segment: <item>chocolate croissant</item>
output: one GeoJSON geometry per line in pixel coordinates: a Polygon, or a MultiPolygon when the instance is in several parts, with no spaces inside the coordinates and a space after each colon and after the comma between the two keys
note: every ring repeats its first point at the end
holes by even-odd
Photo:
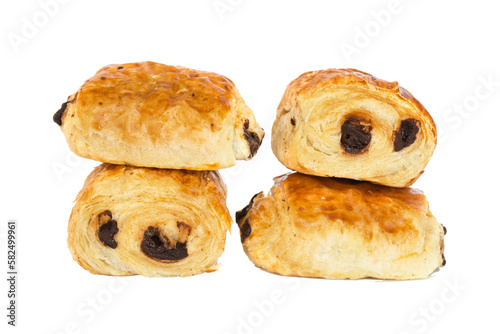
{"type": "Polygon", "coordinates": [[[215,170],[235,165],[236,160],[249,160],[255,155],[265,134],[258,125],[252,112],[245,103],[232,81],[219,74],[194,70],[179,66],[172,66],[151,62],[107,65],[85,82],[77,92],[70,96],[53,118],[60,127],[72,151],[78,155],[102,162],[147,167],[198,170],[215,170]]]}
{"type": "Polygon", "coordinates": [[[422,104],[396,82],[387,82],[363,72],[351,69],[330,69],[304,73],[289,84],[279,105],[272,132],[272,149],[277,158],[287,167],[293,170],[312,175],[359,179],[394,187],[405,187],[414,183],[422,173],[432,155],[436,145],[437,135],[434,121],[422,104]]]}
{"type": "Polygon", "coordinates": [[[349,279],[372,278],[402,280],[424,278],[445,264],[443,239],[446,230],[435,219],[429,209],[427,200],[421,191],[409,188],[392,188],[373,184],[369,182],[311,176],[298,173],[293,173],[275,178],[275,183],[268,195],[260,193],[253,197],[249,205],[236,214],[244,251],[255,265],[267,271],[282,275],[337,279],[349,279]]]}
{"type": "Polygon", "coordinates": [[[102,164],[90,174],[77,198],[69,220],[68,233],[68,245],[74,259],[85,269],[94,274],[123,276],[128,275],[161,276],[188,276],[213,271],[218,268],[217,261],[224,249],[226,232],[230,229],[232,220],[225,204],[226,192],[225,186],[217,171],[203,171],[166,170],[102,164]]]}

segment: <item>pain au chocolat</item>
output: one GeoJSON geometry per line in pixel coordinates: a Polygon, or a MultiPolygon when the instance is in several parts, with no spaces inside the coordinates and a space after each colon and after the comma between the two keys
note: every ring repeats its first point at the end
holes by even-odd
{"type": "Polygon", "coordinates": [[[443,254],[445,229],[436,220],[430,211],[427,200],[421,191],[409,188],[393,188],[362,181],[311,176],[298,173],[294,173],[275,178],[275,183],[267,197],[262,192],[253,197],[249,205],[236,214],[244,251],[255,265],[269,272],[283,275],[335,279],[350,279],[371,278],[399,280],[425,278],[445,263],[443,254]]]}
{"type": "Polygon", "coordinates": [[[328,176],[365,180],[384,185],[395,187],[405,187],[414,183],[423,172],[435,149],[437,137],[435,124],[432,118],[422,104],[396,82],[383,81],[369,74],[353,69],[329,69],[304,73],[289,84],[279,105],[272,131],[272,150],[277,157],[287,168],[311,175],[328,176]]]}
{"type": "Polygon", "coordinates": [[[170,66],[153,62],[140,62],[106,66],[85,82],[77,92],[70,96],[53,118],[60,127],[72,151],[78,155],[102,162],[147,167],[198,170],[215,170],[235,165],[236,160],[249,160],[255,155],[261,143],[264,133],[257,123],[251,110],[245,103],[232,81],[219,74],[195,70],[179,66],[170,66]]]}
{"type": "Polygon", "coordinates": [[[68,233],[68,244],[74,259],[85,269],[94,274],[121,276],[132,275],[157,276],[188,276],[213,271],[218,268],[217,261],[224,249],[226,233],[230,228],[232,221],[225,203],[226,195],[226,188],[217,171],[194,171],[158,169],[102,164],[90,174],[77,198],[69,220],[68,233]]]}

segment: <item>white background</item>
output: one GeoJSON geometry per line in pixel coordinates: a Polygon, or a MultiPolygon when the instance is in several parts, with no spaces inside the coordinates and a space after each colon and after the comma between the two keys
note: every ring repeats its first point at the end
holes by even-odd
{"type": "Polygon", "coordinates": [[[6,271],[6,220],[17,219],[19,237],[18,328],[6,326],[7,287],[5,278],[0,285],[1,332],[16,333],[180,333],[414,333],[499,332],[498,246],[498,175],[500,83],[499,9],[495,1],[433,1],[429,0],[323,1],[206,0],[202,1],[119,1],[75,0],[47,8],[35,0],[3,1],[0,8],[1,36],[0,139],[1,144],[0,233],[2,278],[6,271]],[[353,67],[390,81],[397,80],[424,104],[439,125],[440,141],[429,166],[414,186],[425,191],[435,217],[449,229],[445,240],[447,265],[427,280],[395,282],[369,280],[349,281],[285,278],[258,270],[244,255],[235,223],[218,272],[187,278],[116,278],[90,275],[72,260],[66,244],[66,228],[73,200],[96,162],[72,156],[58,127],[52,121],[52,115],[80,85],[103,65],[148,60],[221,73],[232,79],[268,134],[255,159],[222,172],[229,188],[228,206],[232,214],[247,203],[253,194],[270,188],[273,177],[288,171],[272,156],[269,131],[286,84],[305,71],[334,67],[353,67]]]}

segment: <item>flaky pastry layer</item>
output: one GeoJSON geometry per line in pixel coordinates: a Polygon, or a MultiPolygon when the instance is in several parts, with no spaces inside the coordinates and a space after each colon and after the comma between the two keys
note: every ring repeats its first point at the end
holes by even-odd
{"type": "Polygon", "coordinates": [[[148,167],[197,170],[213,170],[234,166],[237,160],[249,160],[255,155],[265,134],[258,125],[250,108],[246,105],[232,81],[219,74],[195,70],[179,66],[172,66],[151,62],[133,63],[108,65],[98,71],[92,78],[88,79],[76,93],[71,95],[54,117],[54,121],[59,124],[72,151],[80,156],[103,162],[148,167]]]}
{"type": "Polygon", "coordinates": [[[225,204],[226,188],[217,171],[191,171],[158,169],[102,164],[90,174],[77,198],[69,220],[68,231],[68,245],[75,260],[85,269],[95,274],[122,276],[129,275],[160,276],[188,276],[213,271],[218,268],[217,261],[224,249],[226,233],[230,228],[232,221],[225,204]]]}
{"type": "Polygon", "coordinates": [[[380,184],[396,187],[405,187],[414,183],[423,172],[434,151],[437,139],[436,128],[434,121],[422,104],[396,82],[388,82],[354,69],[329,69],[304,73],[289,84],[279,105],[272,132],[272,149],[277,158],[288,168],[310,175],[339,177],[365,180],[380,184]]]}
{"type": "Polygon", "coordinates": [[[267,271],[283,275],[338,279],[378,278],[399,280],[425,278],[438,268],[444,265],[444,227],[436,221],[429,209],[427,200],[421,191],[409,188],[392,188],[359,181],[311,176],[298,173],[294,173],[275,178],[275,183],[268,195],[257,194],[246,208],[237,213],[236,219],[239,226],[244,251],[255,265],[267,271]]]}

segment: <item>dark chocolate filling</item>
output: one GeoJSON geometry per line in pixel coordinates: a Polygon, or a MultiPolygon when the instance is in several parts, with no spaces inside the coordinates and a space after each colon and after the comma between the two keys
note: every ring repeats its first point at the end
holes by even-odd
{"type": "Polygon", "coordinates": [[[345,151],[352,154],[357,154],[362,153],[369,144],[371,140],[371,136],[370,132],[372,128],[369,126],[362,125],[360,121],[353,118],[348,118],[343,124],[341,128],[342,135],[341,136],[341,144],[345,151]]]}
{"type": "Polygon", "coordinates": [[[171,242],[167,237],[163,235],[157,227],[149,226],[147,230],[144,232],[144,236],[143,240],[141,244],[141,249],[143,253],[149,257],[161,260],[165,260],[176,261],[186,258],[188,255],[186,244],[177,242],[171,242]]]}
{"type": "Polygon", "coordinates": [[[117,243],[114,239],[114,237],[119,230],[117,226],[117,221],[111,219],[112,215],[110,211],[107,210],[98,215],[98,221],[100,222],[103,218],[103,216],[109,216],[108,221],[100,226],[98,236],[100,241],[105,245],[113,249],[117,248],[117,243]]]}
{"type": "Polygon", "coordinates": [[[250,235],[252,231],[252,229],[248,219],[246,219],[244,223],[240,226],[240,232],[241,242],[243,243],[250,235]]]}
{"type": "Polygon", "coordinates": [[[262,192],[255,194],[251,199],[248,205],[246,206],[241,210],[237,211],[235,216],[237,224],[239,224],[241,219],[242,219],[245,217],[252,206],[254,201],[255,197],[262,193],[262,192]]]}
{"type": "Polygon", "coordinates": [[[261,140],[256,133],[248,130],[249,126],[249,121],[247,118],[244,123],[244,138],[247,142],[249,146],[250,152],[250,158],[254,156],[257,152],[261,144],[261,140]]]}
{"type": "Polygon", "coordinates": [[[53,116],[53,121],[60,126],[62,126],[62,118],[66,109],[67,105],[70,102],[64,102],[61,106],[61,107],[53,116]]]}
{"type": "Polygon", "coordinates": [[[395,133],[394,148],[395,151],[399,151],[404,148],[409,146],[415,142],[417,133],[419,132],[419,127],[415,119],[407,119],[402,121],[399,130],[395,133]]]}

